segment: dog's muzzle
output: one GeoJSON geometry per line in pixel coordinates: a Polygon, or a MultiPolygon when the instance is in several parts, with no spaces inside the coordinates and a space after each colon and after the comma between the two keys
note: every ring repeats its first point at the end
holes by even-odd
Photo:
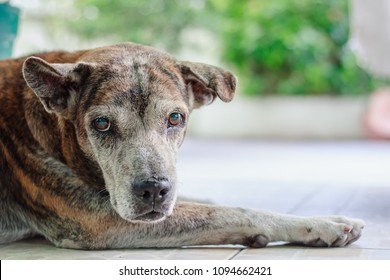
{"type": "Polygon", "coordinates": [[[172,197],[173,197],[171,185],[168,180],[164,179],[153,179],[138,181],[134,182],[132,186],[133,193],[138,198],[137,202],[142,213],[138,216],[137,216],[135,220],[146,221],[154,221],[162,219],[166,214],[167,210],[172,202],[172,197]]]}

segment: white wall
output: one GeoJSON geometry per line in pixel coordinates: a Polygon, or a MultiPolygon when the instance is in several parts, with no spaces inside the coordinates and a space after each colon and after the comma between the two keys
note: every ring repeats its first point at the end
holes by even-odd
{"type": "Polygon", "coordinates": [[[229,104],[225,104],[218,100],[212,105],[194,111],[190,118],[189,135],[198,137],[253,137],[287,139],[358,139],[364,137],[362,121],[366,106],[366,98],[362,97],[341,98],[325,97],[284,97],[248,98],[238,97],[229,104]]]}

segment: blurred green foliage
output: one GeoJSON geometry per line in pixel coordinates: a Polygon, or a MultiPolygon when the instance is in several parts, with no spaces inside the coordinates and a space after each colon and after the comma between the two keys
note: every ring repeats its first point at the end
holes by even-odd
{"type": "Polygon", "coordinates": [[[200,13],[202,8],[196,9],[195,5],[190,5],[190,1],[162,0],[149,0],[145,1],[133,0],[75,0],[76,7],[78,7],[81,13],[81,17],[74,21],[71,28],[86,38],[92,38],[108,36],[118,37],[119,40],[137,42],[142,44],[155,45],[160,45],[171,51],[176,51],[180,46],[179,35],[183,29],[196,23],[196,18],[200,13]]]}
{"type": "Polygon", "coordinates": [[[357,65],[356,60],[347,43],[349,33],[348,0],[190,0],[186,1],[174,0],[151,0],[147,1],[127,0],[75,0],[76,4],[82,15],[72,23],[72,28],[84,37],[91,38],[106,36],[114,36],[123,41],[131,41],[163,47],[173,53],[181,48],[180,33],[189,28],[204,28],[214,33],[222,48],[221,53],[221,62],[232,66],[239,77],[242,91],[250,95],[273,94],[311,95],[315,94],[356,95],[369,92],[387,82],[373,77],[357,65]]]}

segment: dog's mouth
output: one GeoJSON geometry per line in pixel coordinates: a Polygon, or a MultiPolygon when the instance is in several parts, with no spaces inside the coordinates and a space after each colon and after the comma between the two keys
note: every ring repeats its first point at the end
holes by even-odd
{"type": "Polygon", "coordinates": [[[153,222],[161,220],[165,217],[165,214],[153,210],[153,211],[147,213],[136,217],[136,218],[132,220],[136,221],[149,222],[153,222]]]}

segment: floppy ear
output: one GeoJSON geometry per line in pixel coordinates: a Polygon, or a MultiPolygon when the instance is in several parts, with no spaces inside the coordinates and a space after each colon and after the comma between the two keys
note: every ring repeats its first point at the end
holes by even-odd
{"type": "Polygon", "coordinates": [[[212,103],[217,96],[224,102],[229,102],[233,99],[235,92],[237,80],[233,74],[221,68],[201,63],[185,62],[180,62],[181,72],[186,83],[189,85],[188,90],[192,97],[193,102],[192,107],[197,108],[212,103]]]}
{"type": "Polygon", "coordinates": [[[90,74],[93,68],[93,65],[85,63],[65,63],[61,64],[53,63],[49,63],[42,59],[37,57],[30,57],[24,62],[22,71],[24,78],[28,85],[34,92],[37,95],[47,111],[51,113],[52,112],[65,116],[69,111],[74,103],[76,92],[84,81],[90,74]]]}

